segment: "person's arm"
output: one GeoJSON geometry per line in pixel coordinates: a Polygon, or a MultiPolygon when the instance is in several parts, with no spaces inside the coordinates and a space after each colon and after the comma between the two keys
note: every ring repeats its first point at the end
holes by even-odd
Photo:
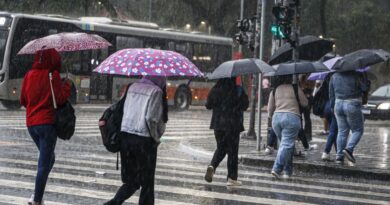
{"type": "Polygon", "coordinates": [[[152,138],[158,143],[160,142],[160,139],[163,134],[165,130],[165,124],[162,119],[163,112],[162,91],[158,91],[154,93],[153,93],[150,100],[149,100],[147,108],[147,112],[145,118],[147,126],[148,126],[149,132],[152,138]]]}
{"type": "Polygon", "coordinates": [[[60,75],[58,71],[54,71],[52,74],[53,78],[52,82],[53,86],[54,93],[56,101],[56,102],[58,106],[64,104],[68,99],[70,95],[70,84],[67,79],[63,84],[61,81],[60,75]]]}
{"type": "Polygon", "coordinates": [[[276,108],[275,103],[275,99],[274,95],[275,96],[274,92],[276,92],[276,89],[274,89],[270,92],[269,99],[267,108],[268,114],[268,118],[272,118],[273,112],[274,112],[276,108]]]}
{"type": "Polygon", "coordinates": [[[249,106],[249,102],[248,95],[246,94],[244,89],[240,86],[238,89],[241,89],[240,93],[241,92],[239,104],[240,108],[241,111],[245,111],[247,110],[249,106]]]}
{"type": "Polygon", "coordinates": [[[300,103],[300,106],[303,107],[307,107],[308,105],[308,99],[300,87],[298,87],[298,95],[300,103]]]}
{"type": "Polygon", "coordinates": [[[333,77],[332,77],[329,82],[329,98],[331,105],[331,109],[334,110],[335,102],[335,97],[333,83],[333,77]]]}
{"type": "Polygon", "coordinates": [[[20,96],[20,104],[25,107],[27,106],[26,91],[26,87],[28,80],[27,75],[29,74],[27,73],[24,78],[21,91],[20,96]]]}
{"type": "Polygon", "coordinates": [[[212,88],[209,93],[208,97],[207,98],[206,105],[205,103],[206,108],[210,110],[215,108],[217,100],[216,97],[217,99],[217,92],[216,88],[212,88]]]}

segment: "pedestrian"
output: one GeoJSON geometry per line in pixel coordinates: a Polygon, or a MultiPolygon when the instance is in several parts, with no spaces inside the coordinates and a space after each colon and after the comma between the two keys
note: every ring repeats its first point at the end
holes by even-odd
{"type": "MultiPolygon", "coordinates": [[[[308,106],[304,107],[302,111],[303,111],[304,127],[305,136],[308,142],[311,142],[312,140],[312,127],[311,114],[311,110],[313,102],[313,93],[315,84],[313,81],[307,80],[307,79],[309,75],[307,74],[302,74],[301,76],[300,74],[300,79],[299,83],[305,95],[308,100],[308,106]]],[[[308,148],[311,149],[312,147],[308,148]]]]}
{"type": "Polygon", "coordinates": [[[166,98],[166,81],[165,77],[155,76],[146,76],[129,87],[124,105],[123,115],[121,127],[120,141],[121,145],[120,149],[121,161],[121,176],[123,184],[119,189],[113,199],[105,203],[105,205],[119,205],[129,198],[141,187],[141,191],[139,199],[139,205],[154,205],[154,184],[157,154],[157,148],[160,142],[160,139],[165,130],[165,125],[168,120],[168,108],[166,98]]]}
{"type": "Polygon", "coordinates": [[[284,171],[283,178],[289,178],[292,174],[292,164],[295,140],[301,127],[301,117],[300,106],[305,107],[308,105],[308,101],[299,85],[292,85],[292,75],[280,76],[279,85],[274,88],[275,95],[271,93],[268,104],[268,114],[270,118],[272,115],[272,127],[280,142],[277,154],[271,173],[274,177],[279,178],[284,171]]]}
{"type": "Polygon", "coordinates": [[[337,144],[336,142],[338,129],[337,126],[337,121],[333,111],[333,109],[331,109],[331,102],[329,96],[329,85],[331,77],[333,73],[329,73],[324,80],[321,86],[324,86],[320,88],[324,91],[322,94],[325,97],[321,99],[326,101],[324,108],[324,112],[323,117],[330,124],[328,133],[327,140],[324,150],[322,154],[321,159],[325,161],[329,161],[331,160],[330,156],[330,152],[332,148],[332,146],[334,146],[337,153],[337,144]]]}
{"type": "Polygon", "coordinates": [[[37,172],[35,180],[35,185],[34,192],[28,202],[29,205],[43,205],[43,197],[49,173],[50,173],[55,161],[55,149],[57,138],[57,134],[54,125],[55,113],[51,91],[49,77],[49,73],[52,72],[52,81],[55,98],[58,105],[64,104],[68,99],[70,95],[70,83],[67,79],[62,83],[60,77],[61,57],[55,49],[49,49],[36,52],[31,70],[27,72],[24,78],[20,98],[20,102],[26,109],[26,124],[30,135],[37,147],[39,152],[37,172]]]}
{"type": "Polygon", "coordinates": [[[355,163],[356,161],[353,155],[354,150],[363,134],[364,128],[364,119],[362,111],[361,112],[363,93],[368,93],[369,86],[361,81],[362,77],[362,74],[356,71],[348,71],[344,72],[339,72],[334,74],[331,79],[329,86],[329,95],[331,102],[331,108],[334,110],[338,126],[337,145],[337,149],[336,162],[341,164],[344,160],[344,154],[350,162],[355,163]],[[352,131],[351,137],[347,144],[348,136],[350,131],[352,131]]]}
{"type": "Polygon", "coordinates": [[[217,148],[214,153],[212,160],[206,171],[205,179],[207,182],[211,182],[216,169],[227,153],[228,156],[227,165],[228,170],[227,181],[227,186],[237,186],[241,185],[241,182],[237,180],[238,176],[238,161],[239,139],[240,132],[244,131],[243,120],[243,112],[248,108],[249,102],[248,97],[243,88],[235,84],[235,78],[224,78],[218,80],[215,86],[211,90],[208,96],[206,104],[206,108],[212,111],[212,115],[210,129],[214,130],[215,137],[217,144],[217,148]]]}
{"type": "MultiPolygon", "coordinates": [[[[330,123],[327,119],[326,117],[322,116],[320,116],[321,119],[323,123],[323,130],[321,130],[319,134],[324,135],[328,135],[329,131],[329,127],[330,123]]],[[[317,94],[318,90],[322,87],[323,81],[321,80],[316,80],[315,83],[315,85],[312,96],[313,96],[313,107],[315,102],[314,97],[317,94]]],[[[327,99],[329,99],[328,96],[327,99]]]]}

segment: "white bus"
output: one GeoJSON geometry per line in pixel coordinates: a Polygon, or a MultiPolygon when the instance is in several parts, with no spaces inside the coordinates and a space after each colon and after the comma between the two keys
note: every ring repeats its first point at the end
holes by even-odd
{"type": "MultiPolygon", "coordinates": [[[[41,14],[35,15],[0,12],[0,101],[7,108],[20,108],[19,98],[22,81],[27,70],[31,68],[33,60],[33,55],[16,55],[19,50],[28,42],[34,39],[60,32],[82,32],[98,34],[109,41],[113,45],[105,49],[70,52],[62,52],[62,71],[67,70],[73,83],[71,98],[71,103],[110,103],[118,100],[125,86],[131,79],[126,77],[103,75],[91,72],[99,63],[117,50],[125,48],[153,48],[176,51],[184,55],[194,62],[204,73],[210,72],[221,63],[232,59],[233,42],[231,38],[220,37],[207,35],[163,30],[153,23],[130,21],[115,21],[102,17],[93,17],[73,19],[68,17],[41,14]]],[[[168,102],[182,109],[188,108],[189,104],[204,104],[209,90],[212,84],[202,79],[195,79],[191,81],[179,78],[168,78],[168,102]]]]}

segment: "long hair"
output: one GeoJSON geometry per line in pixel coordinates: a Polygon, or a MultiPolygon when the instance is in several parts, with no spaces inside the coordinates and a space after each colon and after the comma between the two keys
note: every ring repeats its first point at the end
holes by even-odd
{"type": "Polygon", "coordinates": [[[168,121],[168,109],[167,94],[167,90],[165,85],[162,89],[163,93],[162,98],[163,105],[163,109],[162,118],[164,123],[167,123],[168,121]]]}

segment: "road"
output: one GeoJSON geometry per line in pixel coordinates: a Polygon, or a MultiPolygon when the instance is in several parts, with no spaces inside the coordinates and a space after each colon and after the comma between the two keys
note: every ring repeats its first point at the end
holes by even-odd
{"type": "MultiPolygon", "coordinates": [[[[239,165],[239,179],[243,181],[243,186],[234,188],[226,188],[226,165],[224,161],[218,169],[212,184],[208,184],[203,178],[211,156],[207,154],[195,153],[190,149],[182,145],[182,140],[208,138],[213,141],[213,132],[208,129],[210,117],[210,112],[200,109],[194,109],[183,112],[170,112],[166,133],[159,148],[156,175],[156,204],[173,205],[224,205],[275,204],[338,204],[342,205],[351,204],[390,204],[390,182],[356,179],[343,176],[322,176],[315,173],[298,172],[291,180],[275,180],[271,177],[269,168],[243,166],[239,165]]],[[[77,123],[75,136],[69,141],[58,140],[56,152],[56,162],[49,179],[45,195],[45,204],[50,205],[86,204],[102,204],[111,198],[121,184],[120,177],[120,172],[116,170],[116,154],[108,153],[101,143],[97,123],[102,111],[77,111],[77,123]]],[[[26,204],[27,200],[33,191],[36,166],[37,150],[27,132],[23,110],[17,111],[9,111],[1,110],[0,115],[0,204],[26,204]]],[[[139,191],[129,200],[127,204],[137,204],[139,191]]]]}

